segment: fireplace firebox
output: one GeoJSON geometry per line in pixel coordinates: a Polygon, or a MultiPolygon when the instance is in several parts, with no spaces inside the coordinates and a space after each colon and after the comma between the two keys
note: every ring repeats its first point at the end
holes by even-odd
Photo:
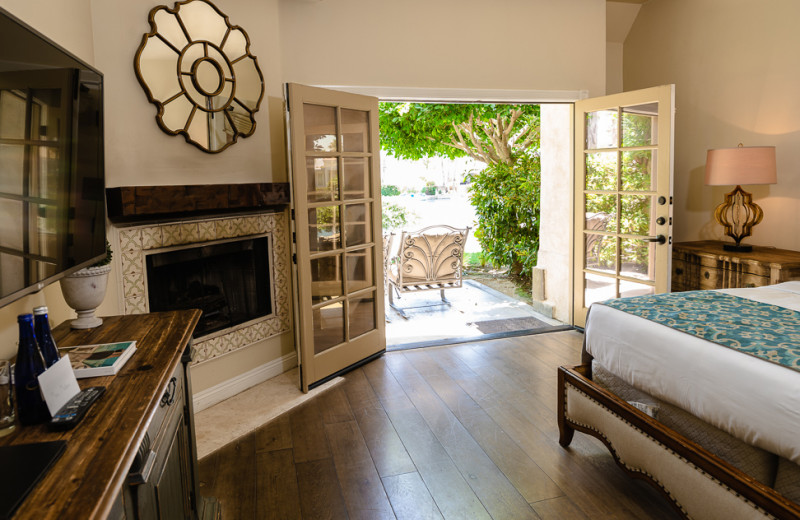
{"type": "Polygon", "coordinates": [[[157,311],[196,308],[203,312],[194,334],[197,338],[271,314],[273,305],[270,288],[269,240],[266,236],[216,243],[193,244],[184,248],[146,255],[146,264],[149,307],[151,311],[157,311]]]}

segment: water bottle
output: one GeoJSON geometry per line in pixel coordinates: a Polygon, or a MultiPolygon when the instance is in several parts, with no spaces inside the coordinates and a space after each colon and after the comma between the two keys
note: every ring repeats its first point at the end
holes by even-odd
{"type": "Polygon", "coordinates": [[[34,319],[34,326],[35,334],[42,357],[46,368],[48,368],[56,363],[60,358],[56,345],[51,332],[48,316],[48,308],[45,306],[40,306],[33,309],[34,319]]]}
{"type": "Polygon", "coordinates": [[[14,374],[17,409],[19,421],[24,425],[37,424],[49,420],[50,415],[41,394],[37,377],[44,371],[45,367],[39,351],[34,332],[32,314],[23,314],[18,316],[19,334],[19,344],[14,374]]]}

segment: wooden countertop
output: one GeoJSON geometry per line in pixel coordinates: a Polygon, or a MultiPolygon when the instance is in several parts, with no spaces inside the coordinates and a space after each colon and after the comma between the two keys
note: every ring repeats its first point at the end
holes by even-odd
{"type": "MultiPolygon", "coordinates": [[[[198,309],[104,318],[103,325],[95,329],[72,332],[67,323],[59,325],[53,332],[58,347],[129,340],[137,340],[137,350],[116,376],[79,379],[80,386],[107,386],[105,393],[92,407],[77,427],[65,432],[52,432],[44,425],[24,427],[18,424],[15,432],[0,440],[0,446],[62,439],[67,441],[66,450],[16,512],[14,519],[99,519],[107,516],[121,488],[151,419],[187,344],[201,314],[198,309]]],[[[13,473],[13,468],[2,468],[13,473]]]]}

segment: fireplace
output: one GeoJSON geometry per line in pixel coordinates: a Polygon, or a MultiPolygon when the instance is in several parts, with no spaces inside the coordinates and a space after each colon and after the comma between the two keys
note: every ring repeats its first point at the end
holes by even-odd
{"type": "Polygon", "coordinates": [[[262,237],[238,239],[219,243],[191,245],[175,250],[146,255],[146,266],[149,308],[151,312],[187,309],[201,309],[202,315],[194,332],[194,337],[200,337],[271,314],[271,287],[268,264],[268,238],[262,237]]]}
{"type": "Polygon", "coordinates": [[[290,331],[291,327],[288,215],[284,212],[192,220],[179,220],[139,226],[116,227],[115,251],[119,251],[122,271],[120,292],[124,314],[135,314],[182,308],[202,308],[204,316],[195,333],[195,365],[290,331]],[[231,267],[225,275],[219,270],[219,266],[231,267]]]}

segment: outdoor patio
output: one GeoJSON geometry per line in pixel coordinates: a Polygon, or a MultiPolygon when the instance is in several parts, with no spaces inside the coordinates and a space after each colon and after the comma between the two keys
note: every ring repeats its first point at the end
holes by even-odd
{"type": "Polygon", "coordinates": [[[555,327],[567,327],[562,323],[546,317],[536,311],[530,306],[476,281],[467,279],[461,288],[446,290],[445,295],[451,305],[442,302],[438,290],[404,294],[399,298],[395,297],[395,304],[401,308],[409,319],[405,319],[390,306],[387,297],[385,304],[387,321],[386,326],[387,350],[449,343],[511,335],[526,330],[543,330],[555,327]]]}

